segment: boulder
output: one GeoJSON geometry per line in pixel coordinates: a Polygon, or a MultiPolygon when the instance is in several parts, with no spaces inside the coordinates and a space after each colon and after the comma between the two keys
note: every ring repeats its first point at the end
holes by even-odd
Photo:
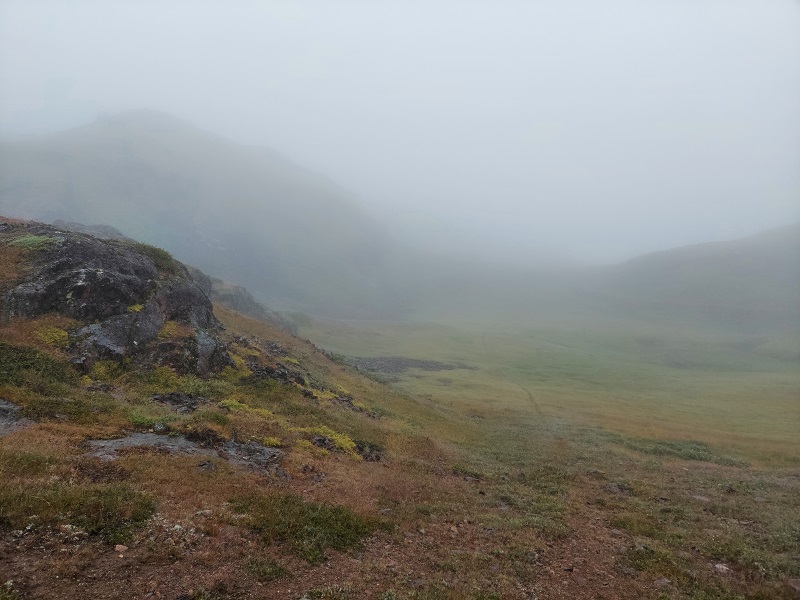
{"type": "Polygon", "coordinates": [[[27,276],[5,295],[3,310],[7,317],[34,317],[48,313],[59,313],[86,324],[70,333],[71,349],[75,363],[88,369],[98,359],[141,358],[155,364],[168,364],[182,371],[203,375],[233,364],[217,333],[222,327],[214,316],[212,305],[197,276],[192,277],[187,268],[161,249],[125,240],[101,239],[85,233],[66,231],[42,224],[17,224],[3,236],[38,236],[50,241],[33,251],[27,276]],[[190,325],[194,333],[193,337],[166,349],[157,337],[168,320],[190,325]]]}

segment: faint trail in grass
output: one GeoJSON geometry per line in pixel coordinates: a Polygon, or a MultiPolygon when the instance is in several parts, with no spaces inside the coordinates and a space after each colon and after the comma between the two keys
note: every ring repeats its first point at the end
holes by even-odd
{"type": "MultiPolygon", "coordinates": [[[[489,369],[496,374],[502,379],[511,384],[521,389],[526,395],[529,401],[538,415],[544,416],[544,412],[532,392],[526,387],[518,382],[513,380],[510,376],[503,372],[500,367],[494,367],[489,369]]],[[[487,357],[492,357],[486,342],[486,333],[481,333],[481,342],[483,347],[484,353],[487,357]]]]}

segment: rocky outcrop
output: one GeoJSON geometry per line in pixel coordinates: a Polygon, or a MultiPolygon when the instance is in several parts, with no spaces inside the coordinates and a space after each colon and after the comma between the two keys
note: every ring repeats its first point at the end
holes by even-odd
{"type": "Polygon", "coordinates": [[[60,313],[86,324],[70,333],[70,348],[76,363],[88,367],[100,358],[136,358],[159,364],[168,364],[182,371],[203,374],[217,371],[232,362],[216,333],[221,327],[214,315],[208,295],[186,268],[163,250],[142,244],[114,239],[99,239],[91,235],[35,223],[11,224],[3,230],[1,242],[31,248],[30,268],[25,278],[5,295],[3,310],[7,317],[34,317],[48,313],[60,313]],[[159,339],[159,334],[169,320],[186,325],[194,336],[179,342],[159,339]]]}

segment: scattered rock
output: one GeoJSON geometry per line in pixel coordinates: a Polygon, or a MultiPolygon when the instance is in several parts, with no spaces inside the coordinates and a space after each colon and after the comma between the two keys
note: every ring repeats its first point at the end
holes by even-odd
{"type": "Polygon", "coordinates": [[[791,578],[787,580],[787,583],[790,588],[794,590],[796,596],[800,597],[800,579],[792,578],[791,578]]]}
{"type": "Polygon", "coordinates": [[[227,458],[233,462],[253,467],[258,467],[270,469],[278,464],[283,456],[283,452],[279,449],[267,447],[261,445],[248,443],[243,444],[232,441],[227,441],[222,446],[219,452],[220,456],[227,458]]]}
{"type": "Polygon", "coordinates": [[[116,388],[112,384],[104,382],[92,382],[86,389],[91,392],[100,392],[107,393],[112,391],[116,388]]]}
{"type": "Polygon", "coordinates": [[[128,550],[127,546],[121,544],[117,544],[114,548],[114,551],[118,553],[124,552],[128,550]]]}
{"type": "Polygon", "coordinates": [[[179,436],[172,436],[158,435],[154,433],[141,433],[137,432],[122,438],[103,440],[92,440],[88,442],[92,449],[87,456],[92,456],[105,460],[114,460],[120,451],[136,448],[149,448],[162,450],[166,453],[199,454],[207,454],[208,450],[201,448],[198,444],[179,436]]]}
{"type": "Polygon", "coordinates": [[[714,570],[718,573],[724,575],[730,574],[732,570],[731,569],[731,568],[724,564],[720,563],[714,565],[714,570]]]}
{"type": "Polygon", "coordinates": [[[5,400],[0,399],[0,437],[1,437],[26,426],[33,424],[34,422],[21,416],[21,407],[5,400]]]}
{"type": "Polygon", "coordinates": [[[365,410],[363,407],[354,404],[354,400],[352,396],[346,395],[341,395],[333,398],[333,401],[341,405],[350,410],[364,414],[371,418],[376,419],[377,415],[373,412],[365,410]]]}
{"type": "MultiPolygon", "coordinates": [[[[194,455],[218,456],[231,462],[260,470],[267,470],[270,474],[283,478],[288,477],[280,466],[280,462],[283,457],[283,452],[275,448],[270,448],[255,444],[224,441],[214,446],[204,445],[196,441],[173,435],[158,435],[154,433],[144,433],[136,432],[125,437],[107,440],[91,440],[89,444],[92,450],[86,455],[104,460],[115,460],[119,454],[134,451],[154,451],[166,454],[175,453],[194,455]]],[[[196,466],[200,469],[211,471],[215,468],[210,461],[203,461],[196,466]]]]}
{"type": "Polygon", "coordinates": [[[378,462],[383,459],[384,449],[378,446],[367,442],[358,441],[360,442],[356,442],[356,451],[366,462],[378,462]]]}
{"type": "Polygon", "coordinates": [[[619,529],[611,529],[609,534],[613,536],[613,537],[624,538],[629,537],[626,533],[619,529]]]}
{"type": "Polygon", "coordinates": [[[253,360],[247,361],[247,367],[253,373],[245,380],[252,381],[256,381],[266,379],[272,379],[287,384],[298,384],[302,386],[306,385],[305,377],[297,371],[291,370],[284,365],[279,365],[275,367],[260,364],[253,360]]]}
{"type": "Polygon", "coordinates": [[[324,449],[332,452],[340,450],[337,447],[329,437],[325,436],[318,435],[313,437],[311,441],[313,445],[324,449]]]}
{"type": "Polygon", "coordinates": [[[660,589],[668,587],[671,583],[671,580],[670,580],[666,578],[661,578],[654,581],[654,585],[655,587],[660,589]]]}
{"type": "Polygon", "coordinates": [[[701,495],[691,495],[691,498],[700,502],[707,503],[711,502],[711,500],[709,497],[701,495]]]}
{"type": "Polygon", "coordinates": [[[187,414],[195,411],[201,403],[205,401],[204,398],[178,392],[172,392],[168,393],[152,395],[151,400],[168,405],[180,414],[187,414]]]}
{"type": "Polygon", "coordinates": [[[634,492],[633,488],[628,484],[624,482],[617,481],[606,484],[604,487],[608,492],[618,495],[628,496],[632,496],[634,492]]]}

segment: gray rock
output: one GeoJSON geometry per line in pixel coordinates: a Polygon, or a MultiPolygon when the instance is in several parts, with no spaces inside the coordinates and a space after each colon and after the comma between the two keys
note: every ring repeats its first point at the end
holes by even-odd
{"type": "Polygon", "coordinates": [[[23,427],[33,424],[33,421],[23,418],[21,414],[21,407],[5,400],[0,399],[0,437],[1,437],[23,427]]]}
{"type": "Polygon", "coordinates": [[[21,234],[46,236],[53,242],[36,252],[26,279],[15,286],[5,295],[4,312],[8,317],[34,317],[48,313],[59,313],[87,324],[71,333],[71,351],[74,363],[88,369],[98,359],[140,358],[152,364],[166,364],[179,370],[204,375],[232,364],[226,348],[216,335],[221,326],[213,314],[213,308],[199,276],[192,277],[184,265],[174,260],[164,251],[144,245],[116,239],[100,239],[84,233],[66,232],[41,224],[14,225],[21,234]],[[157,337],[165,323],[172,320],[191,326],[195,331],[194,341],[181,348],[165,347],[158,343],[157,337]]]}

